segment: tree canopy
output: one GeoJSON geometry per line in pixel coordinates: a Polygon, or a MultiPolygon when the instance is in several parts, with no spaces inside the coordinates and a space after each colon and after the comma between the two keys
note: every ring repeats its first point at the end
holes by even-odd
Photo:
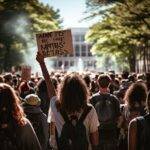
{"type": "Polygon", "coordinates": [[[1,0],[0,3],[0,56],[0,70],[5,69],[3,70],[8,70],[12,67],[11,66],[20,64],[23,60],[23,54],[28,48],[28,44],[33,42],[34,36],[35,38],[35,33],[42,32],[46,32],[60,28],[62,20],[60,19],[59,10],[54,10],[54,8],[47,5],[47,6],[37,0],[6,0],[1,0]]]}
{"type": "Polygon", "coordinates": [[[92,26],[87,34],[86,39],[93,43],[92,51],[96,53],[96,54],[101,53],[105,54],[106,53],[111,55],[114,54],[119,62],[121,61],[121,62],[123,66],[123,62],[128,63],[131,71],[135,71],[136,61],[140,56],[141,58],[141,53],[144,53],[150,38],[150,1],[148,0],[142,0],[144,1],[136,0],[116,0],[112,1],[106,0],[98,0],[100,1],[92,0],[87,0],[87,5],[91,12],[91,17],[101,16],[100,17],[104,18],[92,26]],[[105,9],[101,9],[103,5],[104,7],[105,5],[105,9]]]}

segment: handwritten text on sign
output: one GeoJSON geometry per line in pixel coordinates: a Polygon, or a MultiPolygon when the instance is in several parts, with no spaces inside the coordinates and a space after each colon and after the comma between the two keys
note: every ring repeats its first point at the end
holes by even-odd
{"type": "Polygon", "coordinates": [[[38,51],[42,52],[43,53],[45,57],[57,56],[69,53],[71,54],[73,51],[72,39],[71,30],[60,30],[62,31],[57,31],[45,33],[39,34],[36,35],[38,47],[38,51]]]}
{"type": "Polygon", "coordinates": [[[22,71],[21,75],[22,81],[29,81],[31,78],[31,66],[22,66],[22,71]]]}

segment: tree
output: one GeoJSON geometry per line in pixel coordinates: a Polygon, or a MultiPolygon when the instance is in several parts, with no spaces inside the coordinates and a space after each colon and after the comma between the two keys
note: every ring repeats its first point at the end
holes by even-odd
{"type": "Polygon", "coordinates": [[[98,16],[102,16],[103,20],[97,23],[91,27],[88,34],[87,35],[87,39],[92,42],[94,43],[93,50],[94,51],[102,53],[111,53],[115,55],[120,59],[121,56],[123,61],[127,62],[127,58],[128,59],[128,63],[131,71],[135,71],[136,61],[141,53],[142,50],[146,48],[146,43],[148,43],[150,35],[150,27],[149,29],[150,21],[150,17],[149,19],[150,13],[150,2],[147,0],[140,1],[138,0],[134,0],[106,1],[93,1],[88,0],[87,3],[89,7],[92,7],[91,11],[92,13],[92,17],[98,16]],[[101,6],[108,4],[106,5],[111,4],[104,9],[101,9],[101,6]],[[96,14],[95,12],[95,8],[97,11],[99,7],[99,12],[98,10],[96,14]]]}
{"type": "Polygon", "coordinates": [[[12,67],[10,66],[16,65],[22,62],[23,62],[23,53],[28,49],[29,43],[32,43],[34,39],[36,33],[41,32],[49,31],[60,28],[61,22],[60,16],[59,14],[59,10],[55,10],[51,7],[47,5],[47,6],[44,5],[37,0],[21,0],[23,1],[15,0],[3,0],[1,1],[0,2],[0,21],[1,19],[0,26],[0,70],[5,69],[3,70],[8,70],[12,67]]]}

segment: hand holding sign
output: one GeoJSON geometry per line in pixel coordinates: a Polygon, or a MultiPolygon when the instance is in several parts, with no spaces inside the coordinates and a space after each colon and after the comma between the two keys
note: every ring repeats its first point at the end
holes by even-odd
{"type": "Polygon", "coordinates": [[[73,51],[72,39],[71,30],[60,30],[62,31],[57,31],[45,33],[37,34],[36,36],[38,48],[38,51],[44,55],[44,57],[47,57],[58,56],[70,53],[70,55],[73,51]]]}

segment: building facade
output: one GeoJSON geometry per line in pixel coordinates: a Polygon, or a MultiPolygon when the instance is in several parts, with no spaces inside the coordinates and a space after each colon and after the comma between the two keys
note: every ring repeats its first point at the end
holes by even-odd
{"type": "Polygon", "coordinates": [[[70,54],[63,56],[55,58],[54,59],[54,69],[59,69],[75,71],[90,70],[94,70],[96,67],[96,60],[95,58],[90,51],[92,45],[89,43],[85,42],[85,35],[88,29],[89,28],[73,28],[71,29],[72,35],[73,45],[74,51],[73,49],[73,54],[70,54]]]}

